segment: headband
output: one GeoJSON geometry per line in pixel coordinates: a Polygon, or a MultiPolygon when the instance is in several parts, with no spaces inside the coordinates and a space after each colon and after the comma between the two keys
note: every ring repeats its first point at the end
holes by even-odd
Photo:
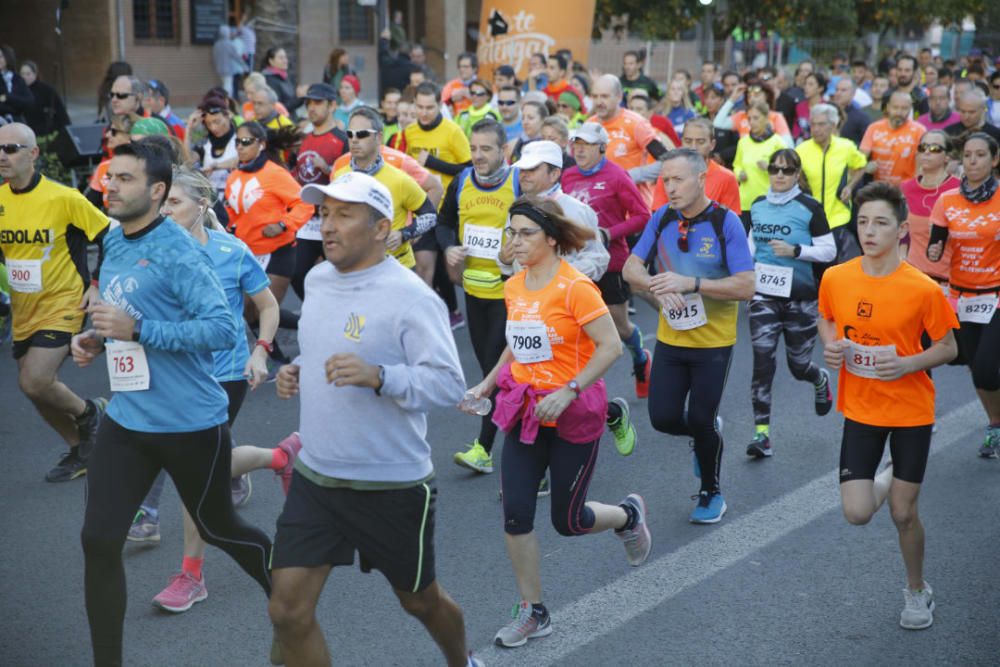
{"type": "Polygon", "coordinates": [[[534,205],[529,203],[519,203],[511,207],[508,214],[511,218],[515,215],[520,215],[528,218],[534,222],[549,236],[554,238],[558,237],[556,226],[549,215],[534,205]]]}

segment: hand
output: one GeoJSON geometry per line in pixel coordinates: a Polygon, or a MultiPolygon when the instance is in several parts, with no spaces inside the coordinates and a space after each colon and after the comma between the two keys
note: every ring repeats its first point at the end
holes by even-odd
{"type": "Polygon", "coordinates": [[[251,390],[255,389],[266,380],[268,374],[267,359],[268,357],[267,352],[262,346],[256,345],[244,369],[243,375],[247,378],[251,390]]]}
{"type": "MultiPolygon", "coordinates": [[[[489,398],[495,388],[495,382],[491,382],[485,378],[482,382],[467,390],[466,395],[471,394],[476,399],[489,398]]],[[[462,412],[476,416],[480,416],[470,411],[462,409],[462,412]]],[[[457,407],[461,408],[461,402],[457,407]]]]}
{"type": "Polygon", "coordinates": [[[746,172],[741,170],[739,173],[738,178],[740,182],[745,182],[748,180],[748,176],[746,172]]]}
{"type": "Polygon", "coordinates": [[[103,342],[94,329],[91,329],[74,336],[71,341],[71,353],[74,361],[79,367],[84,368],[88,366],[101,352],[104,346],[103,342]]]}
{"type": "Polygon", "coordinates": [[[667,293],[656,297],[657,300],[664,309],[671,310],[682,310],[686,305],[686,301],[683,296],[675,293],[667,293]]]}
{"type": "Polygon", "coordinates": [[[776,239],[768,242],[775,256],[780,257],[794,257],[794,253],[795,249],[794,246],[782,240],[776,239]]]}
{"type": "Polygon", "coordinates": [[[739,102],[743,98],[746,91],[747,87],[745,83],[739,83],[734,89],[732,93],[729,98],[734,104],[739,102]]]}
{"type": "Polygon", "coordinates": [[[885,350],[876,352],[875,365],[875,372],[879,379],[885,381],[890,381],[898,379],[913,372],[912,364],[907,357],[899,357],[894,350],[885,350]]]}
{"type": "Polygon", "coordinates": [[[197,109],[189,115],[187,123],[188,128],[197,127],[203,124],[203,112],[197,109]]]}
{"type": "Polygon", "coordinates": [[[764,171],[766,171],[768,167],[768,162],[764,160],[759,160],[756,162],[756,166],[760,169],[764,171]]]}
{"type": "Polygon", "coordinates": [[[330,165],[320,156],[316,153],[312,158],[314,166],[318,168],[322,172],[329,174],[331,169],[330,165]]]}
{"type": "Polygon", "coordinates": [[[463,86],[453,91],[451,97],[452,103],[461,101],[466,99],[470,97],[469,89],[463,86]]]}
{"type": "Polygon", "coordinates": [[[210,176],[211,174],[215,169],[215,167],[211,166],[202,166],[200,170],[202,174],[206,176],[210,176]]]}
{"type": "Polygon", "coordinates": [[[844,187],[839,195],[839,199],[844,203],[850,205],[852,198],[852,188],[844,187]]]}
{"type": "Polygon", "coordinates": [[[576,393],[567,387],[563,387],[543,397],[535,406],[535,413],[541,422],[555,422],[573,400],[577,397],[576,393]]]}
{"type": "Polygon", "coordinates": [[[131,317],[111,304],[102,302],[91,305],[88,309],[92,323],[97,334],[104,337],[127,342],[132,340],[135,322],[131,317]]]}
{"type": "Polygon", "coordinates": [[[870,160],[864,168],[865,173],[870,174],[875,174],[877,170],[878,166],[876,160],[870,160]]]}
{"type": "Polygon", "coordinates": [[[353,353],[339,353],[330,357],[325,364],[327,382],[339,387],[344,386],[351,386],[368,387],[374,389],[379,388],[380,384],[379,376],[380,372],[378,366],[369,364],[353,353]]]}
{"type": "Polygon", "coordinates": [[[101,302],[100,293],[98,288],[92,284],[85,290],[79,308],[85,311],[92,304],[96,304],[101,302]]]}
{"type": "Polygon", "coordinates": [[[943,254],[944,242],[940,241],[928,246],[927,252],[927,256],[931,261],[936,262],[940,260],[943,254]]]}
{"type": "Polygon", "coordinates": [[[502,246],[498,256],[499,261],[506,265],[509,265],[513,263],[513,243],[512,239],[508,239],[502,246]]]}
{"type": "Polygon", "coordinates": [[[278,372],[276,378],[276,387],[278,397],[282,399],[289,399],[299,393],[299,386],[300,366],[293,364],[289,364],[281,367],[278,372]]]}
{"type": "Polygon", "coordinates": [[[463,265],[467,255],[467,249],[463,246],[450,246],[445,252],[445,257],[448,267],[452,268],[456,268],[463,265]]]}
{"type": "Polygon", "coordinates": [[[668,271],[654,276],[649,280],[649,289],[656,297],[660,297],[665,294],[669,293],[682,294],[693,292],[696,280],[693,278],[668,271]]]}
{"type": "Polygon", "coordinates": [[[394,251],[398,249],[402,243],[402,232],[397,230],[390,232],[386,240],[386,248],[390,251],[394,251]]]}
{"type": "Polygon", "coordinates": [[[417,156],[417,160],[420,165],[424,166],[430,153],[426,149],[422,149],[417,156]]]}
{"type": "Polygon", "coordinates": [[[281,234],[285,231],[278,223],[272,223],[265,226],[262,231],[263,236],[267,238],[272,238],[277,236],[281,234]]]}
{"type": "Polygon", "coordinates": [[[825,345],[823,354],[826,365],[832,369],[838,369],[842,366],[844,357],[844,352],[849,346],[849,342],[845,339],[839,339],[826,344],[825,345]]]}
{"type": "Polygon", "coordinates": [[[296,89],[296,97],[303,97],[307,94],[309,86],[305,84],[300,84],[296,89]]]}

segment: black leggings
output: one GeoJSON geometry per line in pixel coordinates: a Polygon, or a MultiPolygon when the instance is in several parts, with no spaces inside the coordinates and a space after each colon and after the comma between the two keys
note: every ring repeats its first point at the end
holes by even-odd
{"type": "Polygon", "coordinates": [[[519,421],[505,438],[501,462],[501,485],[503,493],[504,530],[507,534],[522,535],[533,531],[539,485],[548,467],[551,487],[551,521],[559,535],[570,536],[586,534],[593,528],[596,518],[592,510],[585,506],[587,492],[599,451],[599,440],[583,444],[570,443],[559,438],[555,427],[540,427],[534,444],[520,443],[521,426],[519,421]]]}
{"type": "Polygon", "coordinates": [[[230,487],[231,463],[229,427],[224,424],[204,430],[187,433],[145,433],[128,430],[106,416],[99,429],[96,447],[88,462],[86,511],[81,537],[85,561],[85,597],[96,667],[122,665],[123,625],[127,598],[122,549],[135,512],[159,471],[166,468],[205,542],[226,551],[270,596],[271,585],[269,567],[271,541],[263,532],[238,519],[232,504],[230,487]]]}
{"type": "Polygon", "coordinates": [[[291,279],[291,286],[300,300],[304,300],[304,280],[306,275],[315,265],[317,259],[324,258],[323,243],[319,240],[303,239],[299,238],[295,247],[295,269],[291,279]]]}
{"type": "Polygon", "coordinates": [[[651,423],[655,430],[673,435],[685,435],[693,437],[695,454],[701,471],[701,490],[711,493],[718,493],[723,443],[722,435],[715,429],[715,421],[731,362],[732,347],[704,348],[687,348],[670,345],[657,341],[652,365],[648,406],[651,423]]]}
{"type": "Polygon", "coordinates": [[[872,480],[876,475],[878,466],[883,456],[885,444],[888,438],[893,466],[893,477],[902,481],[919,484],[923,481],[930,449],[933,425],[909,427],[876,427],[845,418],[840,455],[840,483],[861,479],[872,480]]]}
{"type": "MultiPolygon", "coordinates": [[[[504,299],[485,299],[466,294],[466,314],[470,337],[476,358],[484,376],[490,372],[498,361],[506,346],[505,332],[506,324],[506,309],[504,299]]],[[[482,417],[479,439],[480,443],[488,453],[492,450],[498,428],[492,421],[492,411],[488,414],[482,417]]],[[[495,404],[497,390],[490,396],[495,404]]]]}
{"type": "Polygon", "coordinates": [[[1000,308],[996,308],[988,325],[963,321],[957,335],[962,357],[971,369],[974,387],[979,390],[990,391],[1000,390],[1000,308]]]}

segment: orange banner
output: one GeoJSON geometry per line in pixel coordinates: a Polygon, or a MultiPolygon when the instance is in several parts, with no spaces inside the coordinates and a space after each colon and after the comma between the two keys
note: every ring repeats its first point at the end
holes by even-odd
{"type": "Polygon", "coordinates": [[[512,65],[520,81],[527,77],[532,53],[542,53],[547,57],[564,48],[570,49],[576,61],[587,63],[592,34],[596,0],[564,0],[548,3],[524,0],[484,0],[482,7],[478,53],[480,75],[492,80],[495,69],[501,65],[512,65]]]}

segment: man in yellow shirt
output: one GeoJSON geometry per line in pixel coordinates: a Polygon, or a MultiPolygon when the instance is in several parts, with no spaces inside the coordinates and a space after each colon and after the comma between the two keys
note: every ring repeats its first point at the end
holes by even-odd
{"type": "Polygon", "coordinates": [[[57,378],[57,370],[67,355],[72,336],[82,330],[84,309],[97,292],[89,287],[90,277],[87,265],[87,243],[95,241],[107,228],[109,220],[77,191],[48,180],[34,168],[39,152],[34,132],[26,125],[13,123],[0,127],[0,176],[5,182],[0,188],[0,249],[5,257],[9,276],[13,322],[13,356],[18,361],[18,385],[46,422],[63,438],[70,449],[45,477],[50,482],[68,481],[86,474],[86,459],[95,441],[97,428],[107,402],[104,398],[88,400],[80,398],[57,378]]]}

